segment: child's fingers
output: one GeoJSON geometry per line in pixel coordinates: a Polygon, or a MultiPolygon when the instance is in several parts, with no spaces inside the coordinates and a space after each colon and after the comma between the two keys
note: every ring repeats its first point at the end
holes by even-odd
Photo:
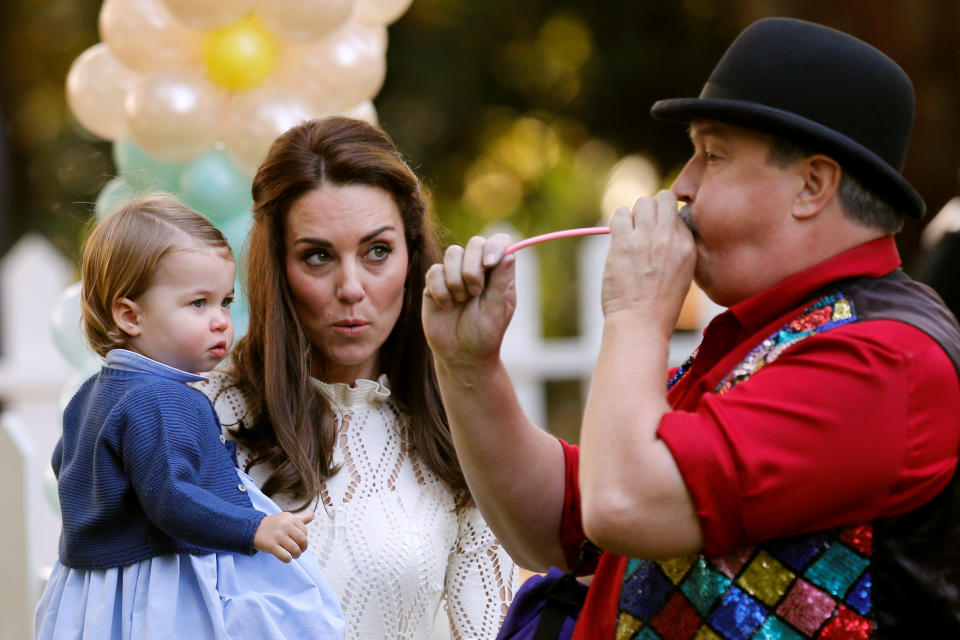
{"type": "Polygon", "coordinates": [[[279,544],[274,544],[268,549],[269,553],[270,553],[276,557],[281,561],[285,563],[290,563],[293,558],[292,554],[290,553],[279,544]]]}
{"type": "MultiPolygon", "coordinates": [[[[280,539],[279,544],[292,558],[299,558],[302,553],[302,550],[299,544],[290,536],[285,536],[280,539]]],[[[289,560],[285,561],[289,563],[289,560]]]]}
{"type": "Polygon", "coordinates": [[[296,514],[304,525],[309,523],[314,520],[315,516],[315,512],[309,511],[311,512],[304,512],[296,514]]]}

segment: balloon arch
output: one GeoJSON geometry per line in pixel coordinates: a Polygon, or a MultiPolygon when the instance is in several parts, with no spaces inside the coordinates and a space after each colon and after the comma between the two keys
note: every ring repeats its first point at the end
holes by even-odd
{"type": "MultiPolygon", "coordinates": [[[[104,185],[96,198],[97,217],[139,194],[157,190],[172,193],[188,206],[208,216],[223,232],[238,254],[251,222],[251,177],[275,137],[302,120],[338,113],[376,123],[377,115],[372,100],[384,83],[386,68],[387,27],[408,9],[412,0],[104,0],[99,15],[100,42],[83,52],[73,63],[65,80],[69,107],[80,124],[95,135],[112,142],[117,175],[104,185]]],[[[86,369],[94,360],[77,361],[79,327],[63,318],[79,319],[79,285],[67,289],[52,322],[57,343],[75,366],[86,369]]],[[[246,329],[246,311],[240,296],[233,315],[238,336],[246,329]]]]}

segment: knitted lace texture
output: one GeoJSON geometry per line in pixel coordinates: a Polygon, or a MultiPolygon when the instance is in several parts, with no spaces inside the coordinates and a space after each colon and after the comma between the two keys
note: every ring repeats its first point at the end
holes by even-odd
{"type": "MultiPolygon", "coordinates": [[[[493,535],[475,506],[456,510],[457,495],[418,458],[408,437],[405,417],[391,397],[385,375],[376,380],[358,380],[354,385],[313,382],[330,403],[338,428],[333,460],[342,468],[324,483],[313,507],[317,517],[307,525],[309,546],[341,601],[346,620],[346,640],[392,639],[429,640],[438,607],[445,606],[453,640],[495,638],[517,586],[518,574],[516,566],[493,535]]],[[[248,416],[251,401],[235,386],[227,373],[213,372],[207,381],[194,384],[213,401],[225,433],[248,416]]],[[[277,494],[273,498],[283,509],[294,509],[301,501],[277,494]]],[[[261,485],[270,469],[260,463],[248,472],[261,485]]],[[[239,465],[245,470],[250,452],[238,446],[239,465]]]]}

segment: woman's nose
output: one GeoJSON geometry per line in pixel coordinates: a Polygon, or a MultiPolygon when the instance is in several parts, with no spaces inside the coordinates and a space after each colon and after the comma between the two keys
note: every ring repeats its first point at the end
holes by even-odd
{"type": "Polygon", "coordinates": [[[358,269],[354,264],[343,264],[340,268],[336,294],[339,299],[347,303],[354,303],[359,301],[363,298],[365,293],[358,269]]]}

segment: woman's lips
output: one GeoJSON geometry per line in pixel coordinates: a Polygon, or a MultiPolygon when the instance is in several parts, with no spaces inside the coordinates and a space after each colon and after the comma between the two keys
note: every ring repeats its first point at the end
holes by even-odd
{"type": "Polygon", "coordinates": [[[369,326],[369,323],[361,320],[355,320],[351,319],[335,323],[332,325],[335,332],[346,337],[351,337],[359,335],[369,326]]]}

